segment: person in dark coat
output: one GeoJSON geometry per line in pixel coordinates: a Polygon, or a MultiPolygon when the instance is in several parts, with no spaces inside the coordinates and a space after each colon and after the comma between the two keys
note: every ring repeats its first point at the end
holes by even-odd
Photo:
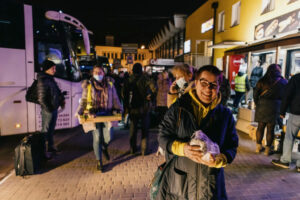
{"type": "MultiPolygon", "coordinates": [[[[280,117],[284,119],[286,112],[290,113],[288,114],[287,127],[283,145],[283,151],[281,156],[279,160],[272,160],[272,163],[277,166],[283,168],[289,168],[289,166],[292,160],[292,150],[294,143],[294,141],[296,138],[300,129],[300,75],[299,73],[295,75],[289,80],[283,100],[281,104],[280,113],[280,117]]],[[[300,160],[297,160],[296,165],[297,172],[300,172],[300,160]]]]}
{"type": "Polygon", "coordinates": [[[227,79],[226,78],[222,72],[222,79],[220,87],[220,91],[222,99],[221,100],[221,104],[225,106],[227,105],[227,102],[230,97],[231,93],[231,90],[229,80],[227,79]]]}
{"type": "Polygon", "coordinates": [[[261,62],[262,61],[257,61],[257,63],[255,67],[253,69],[251,73],[250,80],[250,84],[251,88],[255,89],[253,88],[255,88],[257,83],[263,75],[263,68],[260,66],[261,62]]]}
{"type": "Polygon", "coordinates": [[[226,189],[225,188],[224,167],[233,161],[236,155],[238,144],[238,138],[235,128],[235,122],[231,111],[227,108],[220,104],[221,96],[219,92],[221,77],[221,73],[217,67],[211,65],[207,65],[200,68],[195,75],[195,88],[184,94],[170,107],[159,127],[159,135],[158,139],[160,147],[165,151],[167,162],[173,159],[169,165],[165,172],[158,192],[157,199],[161,200],[170,199],[187,199],[191,200],[208,199],[214,199],[223,200],[227,199],[226,189]],[[203,160],[203,152],[199,151],[199,147],[188,145],[194,131],[202,130],[210,139],[218,145],[220,149],[220,153],[215,156],[210,155],[209,160],[203,160]]]}
{"type": "Polygon", "coordinates": [[[279,114],[281,101],[284,95],[285,85],[286,87],[287,82],[281,75],[281,66],[276,64],[271,64],[268,68],[266,73],[263,78],[259,80],[254,91],[254,101],[256,106],[255,113],[255,121],[258,122],[258,126],[256,134],[256,142],[257,144],[256,149],[256,153],[260,153],[264,149],[262,145],[262,141],[264,134],[264,130],[267,126],[267,133],[266,137],[267,143],[265,150],[265,155],[270,155],[271,151],[271,146],[273,142],[274,138],[274,130],[277,118],[279,117],[279,114]]]}
{"type": "Polygon", "coordinates": [[[64,96],[54,79],[54,75],[56,71],[56,67],[55,63],[49,60],[45,60],[42,64],[42,72],[38,73],[37,78],[38,81],[37,86],[38,101],[41,106],[42,123],[42,127],[41,131],[45,136],[45,141],[47,141],[47,152],[55,152],[58,150],[54,146],[53,134],[55,129],[57,117],[57,113],[59,106],[63,109],[65,105],[65,101],[64,96]]]}
{"type": "Polygon", "coordinates": [[[250,76],[250,80],[249,80],[251,88],[249,92],[248,91],[248,96],[252,101],[253,97],[253,93],[254,89],[256,86],[256,85],[260,78],[262,78],[263,74],[263,68],[261,66],[261,62],[259,59],[256,63],[256,65],[253,69],[250,76]]]}
{"type": "Polygon", "coordinates": [[[133,73],[125,83],[123,93],[124,91],[124,104],[125,112],[129,112],[130,124],[130,153],[134,155],[137,151],[137,139],[138,123],[141,119],[142,138],[141,143],[141,151],[142,155],[146,155],[148,150],[148,134],[149,122],[150,118],[149,117],[151,105],[151,100],[153,96],[156,91],[155,85],[152,81],[148,76],[143,74],[142,67],[141,63],[135,63],[133,67],[133,73]]]}

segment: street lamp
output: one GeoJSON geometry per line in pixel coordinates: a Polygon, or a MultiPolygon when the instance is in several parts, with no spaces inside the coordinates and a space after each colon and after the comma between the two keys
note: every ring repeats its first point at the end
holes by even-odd
{"type": "Polygon", "coordinates": [[[145,49],[145,45],[143,45],[142,44],[141,49],[145,49]]]}

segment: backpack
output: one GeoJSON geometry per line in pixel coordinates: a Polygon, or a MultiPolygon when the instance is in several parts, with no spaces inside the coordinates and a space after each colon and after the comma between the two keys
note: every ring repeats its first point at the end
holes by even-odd
{"type": "Polygon", "coordinates": [[[39,104],[38,100],[37,89],[37,84],[38,82],[35,78],[34,81],[32,84],[27,90],[25,98],[26,98],[26,101],[31,102],[37,104],[39,104]]]}

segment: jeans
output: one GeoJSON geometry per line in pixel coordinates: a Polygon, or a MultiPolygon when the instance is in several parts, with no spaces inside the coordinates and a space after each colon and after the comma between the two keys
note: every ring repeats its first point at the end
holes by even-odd
{"type": "Polygon", "coordinates": [[[233,107],[236,108],[240,107],[239,106],[240,101],[245,94],[245,92],[239,92],[235,91],[235,98],[233,103],[233,107]]]}
{"type": "MultiPolygon", "coordinates": [[[[282,157],[281,155],[280,161],[284,163],[290,163],[291,161],[292,148],[293,148],[294,141],[297,135],[300,128],[300,115],[294,115],[289,113],[289,117],[287,123],[287,127],[285,136],[284,140],[283,149],[282,157]]],[[[297,164],[296,162],[297,167],[300,167],[300,160],[297,160],[297,164]]]]}
{"type": "Polygon", "coordinates": [[[144,155],[147,151],[148,141],[148,137],[149,119],[149,113],[144,113],[146,114],[130,114],[130,144],[131,152],[134,153],[136,152],[137,148],[137,138],[138,124],[140,118],[141,120],[142,137],[141,142],[141,150],[144,155]]]}
{"type": "Polygon", "coordinates": [[[93,137],[93,147],[96,158],[96,160],[100,160],[98,161],[102,162],[102,149],[104,146],[104,140],[103,133],[104,123],[96,123],[96,130],[92,131],[93,137]]]}
{"type": "Polygon", "coordinates": [[[54,143],[53,136],[56,124],[57,116],[57,110],[53,111],[54,112],[49,112],[43,109],[41,110],[42,120],[42,128],[41,132],[43,133],[45,137],[45,141],[49,142],[48,143],[48,150],[52,148],[53,148],[54,143]]]}

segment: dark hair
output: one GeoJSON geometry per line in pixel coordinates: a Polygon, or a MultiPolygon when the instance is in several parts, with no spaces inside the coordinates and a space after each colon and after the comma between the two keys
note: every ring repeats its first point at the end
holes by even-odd
{"type": "Polygon", "coordinates": [[[205,65],[201,67],[195,72],[195,80],[199,79],[200,75],[201,77],[202,72],[206,71],[211,73],[215,75],[216,76],[217,76],[218,83],[221,84],[222,80],[222,74],[221,72],[216,66],[212,65],[205,65]]]}
{"type": "Polygon", "coordinates": [[[140,63],[136,63],[133,65],[133,69],[132,70],[134,74],[142,74],[143,70],[142,72],[142,65],[140,63]]]}
{"type": "Polygon", "coordinates": [[[95,68],[100,68],[105,74],[104,68],[102,66],[98,65],[94,65],[93,68],[93,72],[95,68]]]}
{"type": "Polygon", "coordinates": [[[278,64],[270,64],[264,76],[259,80],[258,84],[262,84],[262,88],[265,89],[270,88],[276,80],[280,77],[281,77],[281,71],[278,69],[281,69],[281,66],[278,64]]]}
{"type": "Polygon", "coordinates": [[[42,71],[44,71],[44,72],[51,68],[51,67],[56,65],[53,61],[49,60],[45,60],[42,64],[42,71]]]}

